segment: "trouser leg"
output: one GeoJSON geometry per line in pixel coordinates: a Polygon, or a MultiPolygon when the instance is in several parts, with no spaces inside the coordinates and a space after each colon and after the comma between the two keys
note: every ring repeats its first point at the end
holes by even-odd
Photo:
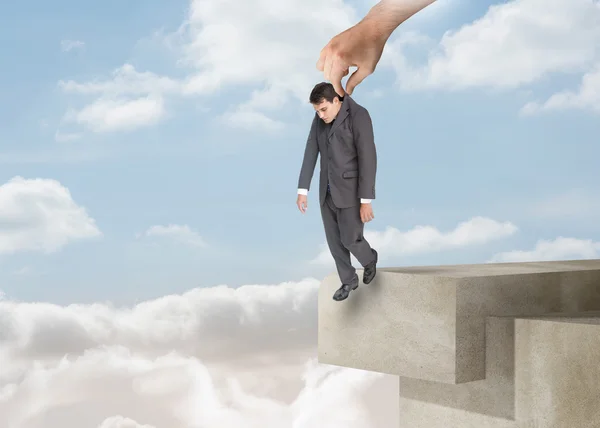
{"type": "Polygon", "coordinates": [[[321,212],[328,246],[334,259],[339,277],[343,284],[353,284],[359,281],[356,273],[356,269],[352,266],[350,252],[343,244],[339,224],[339,217],[340,209],[334,205],[329,192],[326,197],[325,203],[321,205],[321,212]]]}
{"type": "Polygon", "coordinates": [[[360,217],[360,205],[351,207],[340,209],[338,216],[338,221],[341,241],[345,248],[350,251],[363,267],[374,261],[376,257],[375,253],[369,243],[365,238],[363,234],[364,230],[364,224],[360,217]]]}

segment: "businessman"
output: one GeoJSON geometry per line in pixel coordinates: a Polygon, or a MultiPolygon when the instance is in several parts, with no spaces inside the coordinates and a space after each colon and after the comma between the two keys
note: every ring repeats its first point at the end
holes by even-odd
{"type": "Polygon", "coordinates": [[[321,154],[319,193],[321,212],[327,243],[336,265],[341,282],[340,288],[334,293],[333,300],[340,301],[346,299],[350,293],[359,286],[359,279],[355,269],[351,263],[351,253],[364,268],[363,281],[366,285],[372,281],[376,273],[377,253],[363,236],[364,224],[374,218],[371,202],[375,197],[375,187],[377,160],[372,123],[368,111],[347,95],[342,98],[337,94],[332,84],[323,82],[316,85],[310,95],[310,102],[316,111],[308,137],[299,178],[297,204],[302,214],[307,210],[307,194],[309,190],[317,159],[321,154]]]}

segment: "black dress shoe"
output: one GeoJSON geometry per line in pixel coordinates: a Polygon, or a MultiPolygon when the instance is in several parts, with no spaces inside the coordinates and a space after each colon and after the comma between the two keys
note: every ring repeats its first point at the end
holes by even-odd
{"type": "Polygon", "coordinates": [[[345,300],[349,295],[352,290],[355,290],[359,285],[357,281],[356,283],[352,284],[344,284],[334,293],[333,298],[334,300],[339,301],[345,300]]]}
{"type": "Polygon", "coordinates": [[[363,283],[368,284],[372,281],[376,274],[376,264],[378,260],[378,255],[377,251],[373,249],[373,251],[375,255],[375,260],[364,267],[363,278],[363,283]]]}

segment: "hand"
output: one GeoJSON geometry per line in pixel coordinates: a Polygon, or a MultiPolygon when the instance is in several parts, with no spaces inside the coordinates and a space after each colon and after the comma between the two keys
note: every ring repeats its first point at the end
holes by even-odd
{"type": "Polygon", "coordinates": [[[378,29],[375,21],[365,19],[332,38],[322,50],[317,65],[317,69],[324,72],[325,79],[331,82],[339,96],[345,95],[341,83],[341,79],[348,74],[350,65],[358,67],[348,79],[346,86],[346,92],[351,95],[355,87],[359,84],[369,75],[373,73],[382,55],[385,44],[388,37],[378,29]]]}
{"type": "Polygon", "coordinates": [[[305,195],[301,195],[299,194],[297,198],[297,205],[299,210],[303,213],[305,213],[307,209],[308,204],[307,201],[307,196],[305,195]]]}
{"type": "Polygon", "coordinates": [[[360,205],[360,216],[363,223],[365,223],[370,221],[375,218],[374,217],[372,207],[370,203],[365,203],[360,205]]]}

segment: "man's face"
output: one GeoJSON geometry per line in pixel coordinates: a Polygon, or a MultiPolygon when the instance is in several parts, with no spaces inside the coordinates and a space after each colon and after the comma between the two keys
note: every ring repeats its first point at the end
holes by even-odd
{"type": "Polygon", "coordinates": [[[318,104],[313,104],[314,109],[318,114],[321,119],[326,123],[331,123],[336,117],[341,107],[341,102],[337,97],[333,99],[333,102],[330,102],[324,99],[323,101],[318,104]]]}

